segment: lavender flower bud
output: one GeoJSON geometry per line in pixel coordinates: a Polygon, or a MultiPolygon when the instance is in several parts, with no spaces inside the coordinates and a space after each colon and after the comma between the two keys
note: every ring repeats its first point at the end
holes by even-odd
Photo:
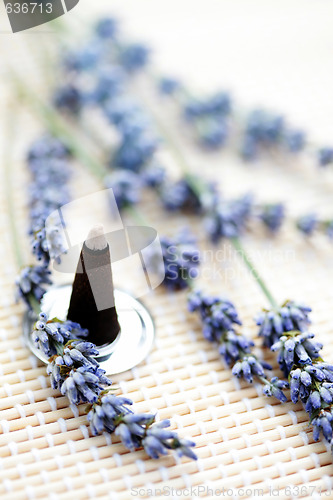
{"type": "Polygon", "coordinates": [[[15,281],[17,288],[16,299],[21,299],[25,302],[29,309],[32,310],[31,299],[36,299],[39,303],[43,296],[46,291],[41,285],[48,284],[53,284],[49,277],[51,273],[46,266],[28,266],[22,270],[20,274],[15,281]]]}

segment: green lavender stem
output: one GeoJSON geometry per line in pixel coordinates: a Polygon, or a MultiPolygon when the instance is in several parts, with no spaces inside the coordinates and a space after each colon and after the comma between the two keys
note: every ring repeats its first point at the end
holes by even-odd
{"type": "Polygon", "coordinates": [[[270,291],[262,277],[260,275],[258,271],[255,267],[245,250],[239,238],[231,238],[230,240],[238,255],[242,258],[243,262],[250,272],[255,279],[261,290],[266,297],[271,306],[275,309],[278,309],[278,305],[277,302],[270,291]]]}

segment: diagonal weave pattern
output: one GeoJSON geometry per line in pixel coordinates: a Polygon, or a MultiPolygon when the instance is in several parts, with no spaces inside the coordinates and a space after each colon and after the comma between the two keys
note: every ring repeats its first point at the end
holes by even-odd
{"type": "MultiPolygon", "coordinates": [[[[203,339],[199,322],[186,311],[186,292],[168,294],[161,287],[145,300],[156,322],[156,340],[154,349],[146,360],[133,370],[112,378],[120,393],[132,398],[139,412],[158,411],[159,419],[170,418],[182,437],[193,437],[197,444],[198,462],[178,461],[171,455],[157,461],[150,460],[143,451],[128,454],[116,436],[90,436],[83,408],[69,407],[67,399],[51,389],[45,369],[27,350],[20,339],[23,307],[13,302],[13,283],[16,273],[6,210],[6,185],[0,182],[0,231],[2,235],[0,282],[2,291],[0,299],[0,449],[1,479],[0,492],[2,500],[55,499],[63,500],[96,498],[121,499],[131,498],[131,488],[143,488],[141,497],[149,496],[148,490],[166,487],[180,489],[201,486],[214,489],[245,488],[244,497],[269,496],[270,488],[280,488],[280,498],[293,497],[286,487],[291,486],[295,496],[310,497],[316,487],[313,498],[332,489],[332,456],[322,441],[315,443],[301,404],[281,403],[262,396],[259,388],[238,382],[220,360],[215,348],[203,339]]],[[[255,228],[244,239],[245,245],[280,301],[289,298],[300,299],[312,306],[313,331],[324,345],[324,358],[333,361],[332,310],[333,291],[331,286],[332,252],[330,244],[321,236],[308,243],[287,225],[273,242],[255,228]]],[[[279,167],[263,160],[255,169],[255,175],[228,152],[208,157],[195,150],[185,141],[188,155],[199,172],[204,164],[204,175],[221,181],[224,191],[231,195],[253,189],[264,202],[271,196],[278,200],[287,200],[291,213],[299,214],[309,206],[325,213],[333,193],[333,179],[329,172],[317,176],[303,159],[296,165],[283,164],[279,167]]],[[[251,318],[265,303],[256,285],[226,242],[217,252],[205,241],[200,221],[182,216],[167,216],[159,207],[155,196],[146,192],[142,206],[143,213],[160,234],[172,234],[189,221],[199,238],[203,261],[200,284],[208,291],[227,295],[238,307],[246,333],[255,339],[257,330],[251,318]]],[[[9,99],[10,87],[3,84],[1,107],[9,118],[15,115],[15,134],[10,146],[11,158],[6,158],[2,165],[12,170],[16,219],[22,244],[26,245],[28,175],[24,163],[24,153],[31,140],[41,131],[40,123],[9,99]]],[[[39,84],[43,77],[37,69],[39,61],[26,54],[31,42],[23,36],[10,42],[7,59],[24,61],[24,68],[31,76],[29,85],[39,84]]],[[[100,185],[80,166],[76,164],[71,185],[73,198],[101,189],[100,185]]],[[[3,119],[1,151],[7,150],[8,121],[3,119]]],[[[171,172],[176,169],[166,148],[160,155],[171,172]]],[[[163,109],[162,115],[173,125],[177,124],[173,110],[163,109]]],[[[151,93],[145,81],[138,81],[138,87],[148,100],[151,93]]],[[[277,375],[279,370],[272,354],[264,350],[263,357],[272,364],[277,375]]],[[[94,216],[102,222],[107,214],[93,206],[94,216]]],[[[24,247],[25,262],[30,262],[29,249],[24,247]]],[[[124,275],[124,282],[131,283],[136,277],[124,275]]],[[[202,497],[208,492],[201,490],[202,497]]]]}

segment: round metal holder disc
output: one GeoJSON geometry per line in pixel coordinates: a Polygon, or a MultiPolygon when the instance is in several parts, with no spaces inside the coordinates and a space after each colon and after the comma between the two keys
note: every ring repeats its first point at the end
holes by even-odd
{"type": "MultiPolygon", "coordinates": [[[[111,375],[121,373],[130,369],[137,365],[146,358],[153,344],[154,338],[154,325],[151,317],[149,313],[142,303],[124,291],[115,290],[114,294],[115,298],[115,304],[121,329],[120,333],[116,340],[109,346],[99,347],[100,355],[98,359],[101,367],[105,370],[107,375],[111,375]],[[110,356],[105,355],[111,352],[110,356]]],[[[52,286],[44,295],[41,305],[41,310],[47,314],[51,319],[55,317],[61,320],[66,320],[72,289],[72,285],[52,286]]],[[[31,313],[27,312],[24,317],[23,324],[23,333],[25,342],[31,351],[44,363],[48,363],[47,356],[40,351],[35,345],[31,337],[32,328],[36,319],[31,313]]]]}

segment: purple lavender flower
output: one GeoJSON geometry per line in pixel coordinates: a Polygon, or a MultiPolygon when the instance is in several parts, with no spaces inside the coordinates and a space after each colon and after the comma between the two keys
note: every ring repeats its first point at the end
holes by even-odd
{"type": "Polygon", "coordinates": [[[209,117],[202,119],[198,120],[196,125],[198,133],[198,137],[200,144],[206,148],[211,150],[216,149],[224,145],[228,136],[228,126],[225,118],[214,117],[214,118],[209,117]]]}
{"type": "Polygon", "coordinates": [[[263,338],[264,345],[270,347],[277,342],[284,332],[295,330],[306,331],[307,327],[311,323],[308,314],[312,311],[310,307],[290,301],[286,301],[279,310],[272,309],[268,310],[264,309],[261,313],[257,315],[255,319],[256,323],[260,327],[258,335],[263,338]]]}
{"type": "Polygon", "coordinates": [[[78,87],[72,84],[69,84],[64,86],[57,89],[55,93],[53,98],[54,106],[58,109],[69,113],[74,115],[78,115],[82,108],[84,101],[84,97],[78,87]]]}
{"type": "Polygon", "coordinates": [[[319,358],[319,352],[323,346],[320,342],[312,341],[315,335],[308,332],[293,331],[291,332],[287,332],[279,338],[280,339],[270,347],[273,352],[278,351],[278,360],[281,370],[288,376],[293,366],[311,364],[313,360],[319,358]]]}
{"type": "Polygon", "coordinates": [[[232,366],[232,374],[240,378],[244,378],[248,383],[252,383],[254,376],[259,378],[264,384],[264,393],[268,396],[274,396],[281,401],[287,401],[282,389],[289,385],[275,377],[269,382],[266,375],[265,370],[271,370],[271,366],[264,361],[260,360],[252,353],[253,341],[240,334],[235,331],[235,325],[241,325],[237,312],[233,304],[228,300],[217,297],[205,296],[199,291],[195,291],[188,296],[188,309],[192,312],[196,311],[199,312],[203,325],[203,335],[208,341],[218,343],[218,350],[221,356],[223,356],[227,364],[232,366]]]}
{"type": "MultiPolygon", "coordinates": [[[[253,376],[265,377],[265,373],[263,364],[259,361],[251,354],[242,356],[240,360],[236,361],[232,369],[232,374],[240,378],[244,378],[247,382],[252,383],[253,381],[253,376]]],[[[268,368],[267,364],[265,362],[265,367],[268,368]]]]}
{"type": "Polygon", "coordinates": [[[203,211],[204,205],[208,199],[215,199],[217,195],[214,184],[207,184],[196,178],[189,178],[185,177],[176,182],[170,182],[163,185],[161,192],[161,199],[165,209],[172,211],[179,211],[181,210],[192,213],[199,213],[203,211]],[[193,183],[200,184],[200,193],[193,188],[193,183]]]}
{"type": "Polygon", "coordinates": [[[95,29],[97,36],[103,40],[111,40],[115,39],[118,29],[118,23],[116,19],[109,17],[105,18],[103,18],[98,21],[96,25],[95,29]]]}
{"type": "Polygon", "coordinates": [[[121,96],[117,99],[113,99],[106,103],[103,110],[108,121],[119,129],[121,129],[123,123],[128,122],[132,120],[134,116],[142,115],[140,108],[137,103],[128,97],[121,96]]]}
{"type": "MultiPolygon", "coordinates": [[[[28,166],[34,180],[34,184],[38,184],[39,188],[45,189],[50,183],[61,185],[64,185],[70,179],[71,175],[71,171],[69,163],[63,159],[49,157],[45,158],[41,157],[42,158],[34,158],[29,161],[28,166]]],[[[36,200],[39,199],[36,192],[36,200]]]]}
{"type": "Polygon", "coordinates": [[[319,441],[320,433],[322,432],[325,439],[330,443],[332,442],[333,426],[333,411],[332,407],[327,409],[321,409],[317,416],[312,420],[314,441],[319,441]]]}
{"type": "Polygon", "coordinates": [[[91,97],[93,101],[101,105],[108,101],[113,99],[118,96],[121,92],[124,85],[125,75],[121,68],[116,66],[112,66],[108,65],[101,68],[97,75],[97,81],[95,89],[94,89],[91,97]]]}
{"type": "Polygon", "coordinates": [[[332,163],[333,163],[333,148],[331,147],[323,147],[325,148],[321,148],[318,152],[318,161],[320,166],[326,166],[332,163]]]}
{"type": "Polygon", "coordinates": [[[316,215],[317,214],[312,213],[303,216],[298,219],[296,223],[297,228],[307,236],[308,236],[312,235],[315,230],[318,226],[318,219],[316,215]]]}
{"type": "Polygon", "coordinates": [[[93,435],[97,435],[105,431],[110,433],[114,432],[119,417],[133,412],[126,406],[132,405],[134,403],[129,399],[121,396],[117,396],[110,394],[106,394],[101,397],[99,403],[92,407],[87,415],[88,420],[90,423],[90,427],[93,435]]]}
{"type": "Polygon", "coordinates": [[[119,56],[119,63],[123,66],[125,70],[131,73],[141,69],[147,65],[150,53],[149,48],[141,44],[137,43],[122,47],[119,56]]]}
{"type": "Polygon", "coordinates": [[[328,220],[330,221],[325,221],[324,224],[325,232],[329,239],[333,240],[333,220],[328,220]]]}
{"type": "Polygon", "coordinates": [[[308,398],[305,404],[305,409],[310,416],[311,416],[317,411],[328,406],[332,404],[333,398],[333,384],[331,383],[324,382],[317,388],[312,389],[308,398]]]}
{"type": "Polygon", "coordinates": [[[22,299],[26,304],[31,311],[33,309],[32,300],[40,301],[46,291],[42,285],[49,284],[53,284],[49,277],[51,273],[45,265],[43,266],[28,266],[22,270],[20,274],[17,278],[15,282],[17,287],[17,293],[16,295],[17,299],[22,299]]]}
{"type": "MultiPolygon", "coordinates": [[[[67,396],[71,404],[77,405],[81,402],[93,403],[97,401],[100,394],[103,390],[105,385],[111,385],[111,381],[105,376],[105,371],[93,366],[80,366],[80,367],[72,369],[66,374],[66,376],[62,382],[59,388],[62,394],[67,396]]],[[[61,371],[61,366],[65,368],[65,365],[60,365],[60,373],[61,371]]]]}
{"type": "Polygon", "coordinates": [[[198,118],[218,116],[223,117],[229,114],[231,110],[231,100],[230,95],[226,92],[221,91],[212,95],[205,99],[201,99],[193,98],[189,99],[185,105],[184,110],[184,114],[186,119],[190,121],[198,118]]]}
{"type": "Polygon", "coordinates": [[[314,388],[318,388],[322,384],[329,383],[330,385],[333,381],[333,366],[322,362],[315,361],[313,363],[297,367],[290,372],[290,380],[291,396],[292,402],[296,404],[299,399],[305,404],[314,388]]]}
{"type": "Polygon", "coordinates": [[[174,450],[179,457],[186,456],[193,460],[197,460],[197,457],[191,448],[195,446],[195,442],[185,439],[179,438],[176,432],[166,430],[164,429],[170,425],[170,420],[164,420],[149,427],[146,433],[146,437],[142,440],[142,444],[147,454],[152,458],[159,458],[160,455],[165,455],[167,450],[174,450]]]}
{"type": "MultiPolygon", "coordinates": [[[[95,403],[105,386],[111,385],[112,381],[105,376],[105,371],[100,368],[98,363],[93,356],[99,355],[95,345],[89,342],[82,340],[70,341],[63,345],[48,332],[48,337],[58,344],[60,354],[51,357],[47,368],[47,372],[51,377],[51,386],[60,390],[62,394],[67,396],[71,404],[78,404],[82,402],[95,403]]],[[[40,330],[45,331],[48,325],[40,330]]]]}
{"type": "Polygon", "coordinates": [[[34,186],[31,188],[30,195],[30,204],[32,205],[36,203],[42,204],[46,207],[59,207],[69,202],[70,197],[69,192],[66,186],[62,186],[62,189],[59,189],[59,185],[54,184],[50,184],[42,188],[39,187],[38,182],[35,182],[34,186]]]}
{"type": "Polygon", "coordinates": [[[182,290],[188,288],[190,281],[196,278],[198,274],[198,268],[200,261],[199,252],[195,244],[196,240],[189,232],[184,230],[172,239],[163,236],[160,240],[162,251],[163,260],[165,272],[165,277],[163,283],[169,290],[176,291],[182,290]]]}
{"type": "Polygon", "coordinates": [[[149,165],[141,171],[141,177],[145,185],[152,188],[158,188],[165,182],[166,178],[166,173],[165,168],[157,164],[149,165]]]}
{"type": "Polygon", "coordinates": [[[306,142],[306,137],[304,131],[300,130],[288,130],[285,135],[285,141],[289,151],[292,153],[297,153],[304,149],[306,142]]]}
{"type": "Polygon", "coordinates": [[[143,447],[148,455],[155,459],[167,454],[169,450],[175,450],[179,456],[185,455],[196,460],[197,458],[191,448],[196,445],[191,441],[179,438],[176,432],[165,429],[170,426],[170,422],[167,420],[154,424],[155,416],[150,414],[134,414],[127,406],[132,405],[132,401],[124,397],[107,394],[100,397],[97,403],[93,404],[87,416],[93,434],[96,435],[106,431],[118,435],[125,447],[132,451],[139,448],[143,447]]]}
{"type": "Polygon", "coordinates": [[[242,335],[235,333],[234,324],[241,325],[241,323],[234,305],[229,301],[225,299],[203,295],[201,291],[195,291],[188,296],[188,309],[192,312],[196,311],[199,312],[203,326],[203,334],[206,339],[211,342],[217,342],[219,345],[219,352],[224,358],[229,365],[241,358],[242,354],[250,353],[253,342],[242,335]]]}
{"type": "Polygon", "coordinates": [[[205,104],[205,112],[206,114],[223,116],[228,115],[231,111],[232,102],[231,101],[231,97],[229,93],[224,91],[219,91],[208,98],[205,104]]]}
{"type": "Polygon", "coordinates": [[[52,136],[46,133],[45,135],[33,142],[29,149],[27,158],[29,163],[35,160],[47,159],[47,158],[63,160],[69,157],[69,152],[67,148],[59,139],[52,136]]]}
{"type": "Polygon", "coordinates": [[[55,259],[59,264],[61,260],[60,256],[66,252],[67,248],[64,241],[62,232],[59,226],[55,225],[47,227],[35,232],[33,236],[32,252],[38,260],[42,260],[46,264],[50,263],[50,259],[55,259]]]}
{"type": "Polygon", "coordinates": [[[180,82],[176,79],[167,77],[162,77],[164,78],[161,78],[158,84],[158,87],[161,94],[169,96],[174,94],[181,86],[180,82]]]}
{"type": "Polygon", "coordinates": [[[277,144],[282,140],[285,130],[284,118],[282,116],[270,114],[263,110],[255,110],[249,114],[247,121],[243,141],[242,152],[244,159],[249,160],[254,159],[259,147],[271,147],[277,144]]]}
{"type": "Polygon", "coordinates": [[[223,333],[234,329],[234,324],[240,325],[242,324],[239,318],[235,306],[228,300],[204,295],[200,290],[196,290],[189,295],[188,300],[188,308],[190,312],[198,311],[204,324],[207,337],[210,341],[218,341],[223,333]]]}
{"type": "Polygon", "coordinates": [[[282,203],[275,204],[266,204],[261,207],[261,213],[258,215],[264,224],[272,233],[276,233],[280,228],[283,222],[285,215],[285,207],[282,203]]]}
{"type": "Polygon", "coordinates": [[[248,161],[252,161],[256,159],[258,152],[258,148],[259,150],[258,144],[255,138],[251,135],[248,134],[244,136],[241,148],[240,153],[244,160],[248,161]]]}
{"type": "Polygon", "coordinates": [[[283,117],[278,115],[272,115],[262,110],[255,110],[249,115],[243,140],[242,153],[245,160],[254,160],[259,150],[269,147],[284,145],[292,153],[298,153],[305,147],[306,139],[304,131],[295,129],[290,129],[286,127],[283,117]]]}
{"type": "Polygon", "coordinates": [[[190,122],[193,121],[198,118],[204,116],[205,112],[204,102],[200,100],[195,98],[192,98],[188,100],[189,101],[185,104],[183,112],[185,119],[190,122]]]}
{"type": "Polygon", "coordinates": [[[64,67],[67,71],[76,73],[87,72],[94,69],[98,64],[102,57],[103,53],[105,49],[99,39],[93,39],[86,45],[77,50],[66,53],[63,62],[64,67]]]}
{"type": "MultiPolygon", "coordinates": [[[[61,352],[63,352],[63,344],[66,344],[70,340],[72,340],[86,337],[88,334],[88,330],[82,328],[79,324],[68,321],[61,322],[58,320],[49,320],[47,314],[42,311],[39,315],[39,320],[35,323],[33,332],[32,333],[32,337],[37,347],[45,353],[49,357],[58,353],[58,348],[61,343],[61,352]]],[[[90,348],[89,343],[80,341],[76,343],[78,344],[72,343],[72,347],[78,345],[77,349],[84,352],[89,348],[90,348]]],[[[67,366],[71,366],[74,363],[72,363],[67,366]]],[[[98,350],[94,355],[98,354],[98,350]]]]}
{"type": "Polygon", "coordinates": [[[251,214],[252,202],[252,195],[246,195],[238,199],[229,201],[222,201],[218,204],[208,213],[206,221],[206,228],[212,242],[217,243],[222,238],[233,238],[237,237],[242,233],[251,214]]]}
{"type": "Polygon", "coordinates": [[[141,179],[138,175],[133,172],[126,170],[118,170],[106,176],[105,183],[106,188],[112,188],[118,208],[121,209],[134,205],[138,203],[140,199],[140,191],[142,186],[141,179]]]}
{"type": "Polygon", "coordinates": [[[277,378],[279,377],[272,377],[271,381],[266,383],[263,388],[263,392],[266,396],[270,397],[273,396],[277,399],[284,403],[285,402],[287,401],[287,398],[283,392],[283,389],[285,389],[289,387],[289,385],[287,381],[281,380],[277,378]]]}
{"type": "Polygon", "coordinates": [[[153,136],[149,134],[142,134],[134,138],[128,139],[124,138],[117,150],[113,153],[110,161],[110,165],[132,171],[138,172],[147,164],[148,164],[156,150],[159,141],[153,136]]]}

